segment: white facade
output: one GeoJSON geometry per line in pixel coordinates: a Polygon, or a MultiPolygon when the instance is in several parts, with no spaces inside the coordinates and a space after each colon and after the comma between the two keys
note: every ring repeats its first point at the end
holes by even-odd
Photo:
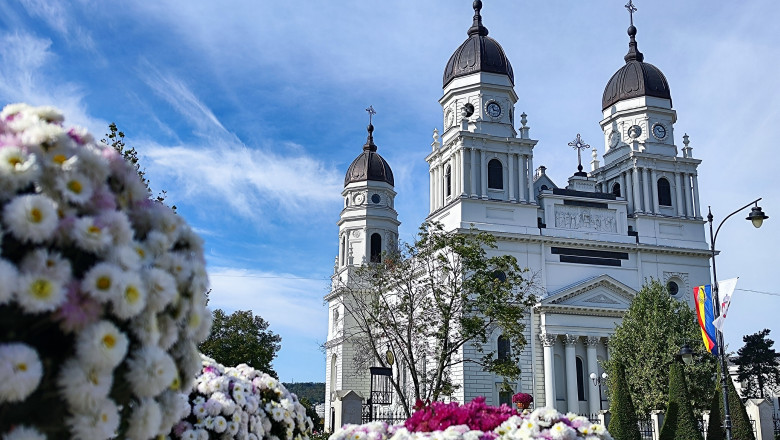
{"type": "MultiPolygon", "coordinates": [[[[496,235],[498,247],[488,252],[514,255],[520,266],[529,268],[541,293],[539,303],[527,314],[526,337],[528,344],[521,355],[522,374],[514,389],[533,394],[535,406],[554,406],[560,411],[584,414],[598,412],[603,396],[589,378],[590,373],[602,374],[600,362],[608,358],[608,340],[637,291],[651,278],[678,289],[674,296],[693,307],[692,286],[710,283],[709,255],[698,196],[697,173],[700,160],[694,158],[686,137],[680,155],[673,135],[677,116],[670,100],[649,95],[622,99],[604,109],[601,125],[605,136],[602,166],[594,149],[589,172],[572,176],[565,188],[560,188],[545,174],[545,167],[534,168],[533,148],[538,141],[531,139],[525,113],[515,130],[514,106],[517,101],[510,65],[507,74],[479,71],[458,76],[445,83],[441,103],[444,128],[435,132],[431,151],[426,158],[430,175],[430,211],[427,220],[441,222],[447,230],[467,230],[472,226],[496,235]]],[[[484,395],[489,404],[499,404],[501,378],[484,372],[475,364],[466,362],[450,374],[461,385],[453,399],[463,402],[484,395]]],[[[329,367],[327,383],[334,389],[368,393],[368,383],[351,374],[347,365],[349,344],[341,344],[329,333],[329,356],[338,355],[337,368],[329,367]]],[[[474,349],[466,346],[461,354],[466,359],[478,357],[474,349]]],[[[357,220],[347,220],[343,211],[340,225],[361,223],[357,220]]],[[[335,276],[339,276],[345,268],[339,265],[335,276]]],[[[496,345],[497,333],[490,343],[496,345]]]]}

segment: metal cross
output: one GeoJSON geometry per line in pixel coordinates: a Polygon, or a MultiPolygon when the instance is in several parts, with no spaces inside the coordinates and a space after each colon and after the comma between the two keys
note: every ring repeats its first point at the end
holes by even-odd
{"type": "Polygon", "coordinates": [[[369,106],[369,107],[365,109],[369,114],[370,126],[372,123],[372,117],[377,113],[374,109],[372,105],[369,106]]]}
{"type": "Polygon", "coordinates": [[[632,0],[628,0],[630,1],[625,5],[625,8],[629,11],[630,15],[630,23],[632,27],[633,25],[633,13],[637,11],[637,8],[633,5],[632,0]]]}
{"type": "Polygon", "coordinates": [[[578,170],[581,171],[583,169],[581,161],[581,151],[585,149],[590,148],[590,145],[586,144],[581,138],[581,136],[578,132],[576,138],[571,142],[567,144],[577,150],[578,156],[578,170]]]}

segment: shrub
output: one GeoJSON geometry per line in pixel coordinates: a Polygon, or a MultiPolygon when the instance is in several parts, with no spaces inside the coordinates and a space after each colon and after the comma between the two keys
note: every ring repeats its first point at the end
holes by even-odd
{"type": "Polygon", "coordinates": [[[697,423],[694,417],[693,410],[688,392],[683,369],[679,362],[673,362],[670,368],[669,379],[669,399],[667,407],[667,411],[661,431],[659,436],[660,440],[703,440],[702,436],[697,423]]]}
{"type": "Polygon", "coordinates": [[[710,416],[707,431],[706,440],[725,440],[725,431],[722,425],[722,411],[723,413],[722,404],[722,391],[720,386],[715,386],[715,390],[712,396],[710,408],[710,416]]]}
{"type": "Polygon", "coordinates": [[[617,364],[616,373],[610,376],[613,400],[610,405],[610,410],[612,414],[609,424],[609,430],[612,436],[617,440],[641,440],[636,414],[631,396],[625,376],[625,370],[621,364],[617,364]]]}
{"type": "Polygon", "coordinates": [[[149,199],[148,191],[135,170],[111,147],[97,142],[83,128],[63,128],[64,117],[54,108],[13,104],[0,111],[0,235],[2,255],[0,269],[0,436],[66,438],[104,439],[113,437],[148,438],[167,431],[182,417],[186,396],[179,391],[188,387],[201,366],[195,344],[208,335],[211,314],[205,309],[207,281],[201,241],[178,215],[162,204],[149,199]]]}

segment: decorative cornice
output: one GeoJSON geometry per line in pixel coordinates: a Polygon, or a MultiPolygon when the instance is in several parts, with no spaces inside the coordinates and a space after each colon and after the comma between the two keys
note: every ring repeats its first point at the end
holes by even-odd
{"type": "Polygon", "coordinates": [[[564,343],[567,345],[573,345],[577,343],[579,341],[580,337],[576,335],[567,334],[565,335],[564,336],[564,343]]]}
{"type": "Polygon", "coordinates": [[[593,336],[587,336],[584,342],[586,346],[596,346],[600,343],[602,338],[601,337],[593,336]]]}
{"type": "Polygon", "coordinates": [[[552,347],[557,339],[557,335],[556,334],[548,333],[540,333],[539,336],[540,340],[546,348],[547,347],[552,347]]]}
{"type": "Polygon", "coordinates": [[[538,305],[534,308],[540,313],[549,313],[569,315],[581,315],[590,316],[611,317],[622,318],[628,310],[623,309],[607,308],[602,308],[582,306],[551,304],[546,305],[538,305]]]}

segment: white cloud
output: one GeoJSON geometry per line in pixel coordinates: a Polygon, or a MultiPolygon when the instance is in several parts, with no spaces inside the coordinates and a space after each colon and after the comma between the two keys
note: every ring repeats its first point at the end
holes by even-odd
{"type": "Polygon", "coordinates": [[[95,54],[96,50],[96,45],[89,31],[77,24],[71,18],[69,3],[44,0],[21,0],[21,3],[30,15],[40,18],[65,39],[70,44],[74,44],[95,54]]]}

